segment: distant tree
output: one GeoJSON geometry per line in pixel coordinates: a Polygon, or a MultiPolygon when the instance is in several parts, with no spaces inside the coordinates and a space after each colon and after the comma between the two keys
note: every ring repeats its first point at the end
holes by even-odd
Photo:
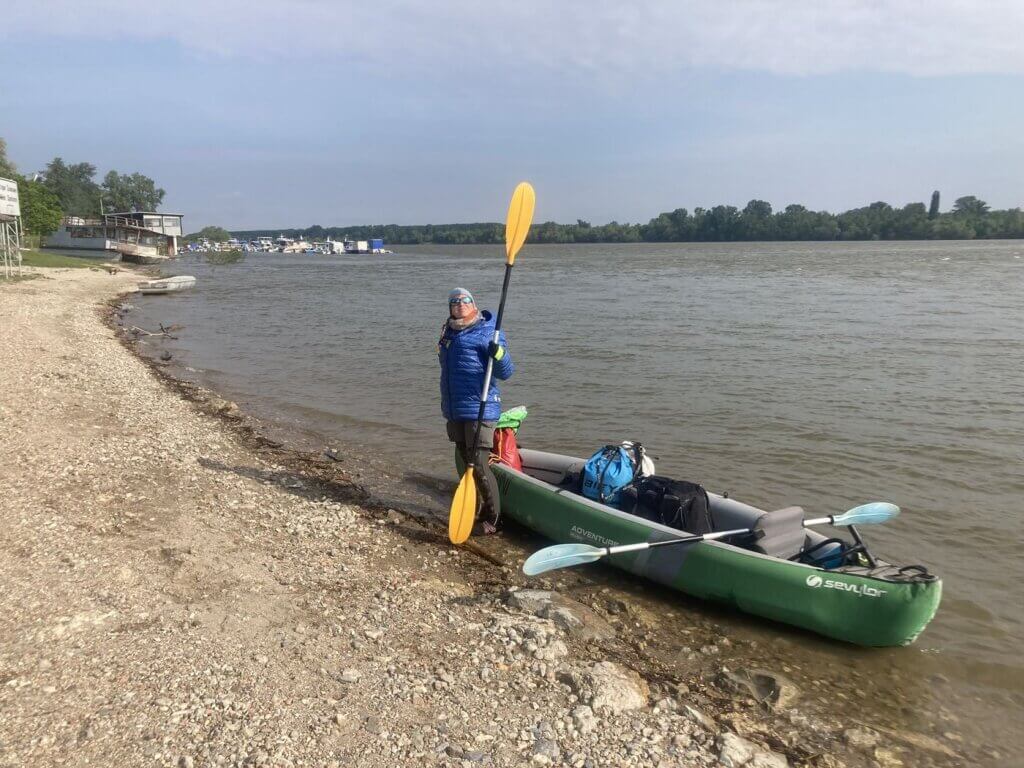
{"type": "Polygon", "coordinates": [[[15,179],[19,176],[17,170],[13,163],[9,160],[6,153],[7,149],[5,140],[0,137],[0,177],[11,179],[15,179]]]}
{"type": "Polygon", "coordinates": [[[748,202],[743,211],[744,216],[760,219],[769,218],[772,214],[772,205],[766,201],[755,199],[748,202]]]}
{"type": "Polygon", "coordinates": [[[187,242],[192,242],[206,239],[212,242],[225,242],[231,239],[231,234],[226,230],[220,227],[214,226],[208,226],[195,233],[184,236],[187,242]]]}
{"type": "Polygon", "coordinates": [[[734,206],[720,205],[712,208],[704,213],[700,218],[696,233],[697,239],[701,241],[728,241],[738,239],[739,234],[740,216],[738,209],[734,206]]]}
{"type": "Polygon", "coordinates": [[[23,227],[28,234],[39,235],[46,235],[56,230],[60,224],[62,216],[62,211],[59,198],[42,183],[18,177],[19,200],[23,227]]]}
{"type": "Polygon", "coordinates": [[[100,211],[100,188],[93,180],[96,170],[94,165],[84,162],[68,166],[59,156],[46,165],[44,185],[59,198],[62,209],[66,215],[81,216],[97,216],[100,211]]]}
{"type": "Polygon", "coordinates": [[[966,218],[953,215],[943,215],[930,222],[931,232],[931,237],[935,239],[952,239],[961,240],[974,239],[977,233],[966,218]]]}
{"type": "Polygon", "coordinates": [[[802,240],[807,239],[807,234],[811,228],[811,219],[812,213],[802,205],[796,204],[789,204],[784,210],[776,216],[778,225],[779,235],[783,240],[802,240]]]}
{"type": "Polygon", "coordinates": [[[957,199],[954,203],[953,208],[954,213],[974,218],[979,218],[984,216],[989,210],[988,204],[974,196],[965,196],[957,199]]]}
{"type": "Polygon", "coordinates": [[[643,240],[650,242],[667,242],[672,240],[672,236],[673,229],[671,220],[668,213],[662,213],[658,217],[651,219],[649,223],[642,228],[643,232],[643,240]]]}
{"type": "Polygon", "coordinates": [[[928,214],[928,220],[934,220],[939,215],[940,197],[940,192],[936,189],[932,194],[928,214]]]}
{"type": "Polygon", "coordinates": [[[749,240],[770,240],[774,238],[775,232],[775,224],[772,214],[772,206],[768,202],[756,199],[748,202],[741,213],[740,230],[740,239],[749,240]]]}
{"type": "Polygon", "coordinates": [[[103,199],[108,212],[157,211],[165,194],[164,190],[156,187],[154,181],[141,173],[126,174],[122,175],[112,170],[104,178],[102,189],[103,199]]]}
{"type": "MultiPolygon", "coordinates": [[[[985,203],[972,196],[958,200],[952,212],[935,214],[933,219],[924,203],[910,203],[898,209],[882,200],[835,215],[826,211],[812,211],[801,205],[791,205],[776,213],[767,201],[753,199],[741,210],[725,205],[693,209],[692,213],[683,208],[661,213],[646,224],[621,224],[615,221],[599,226],[578,218],[572,225],[549,221],[531,226],[528,241],[533,243],[662,242],[779,240],[813,241],[850,240],[1012,238],[1024,238],[1024,213],[1019,209],[992,212],[985,203]]],[[[323,227],[316,225],[305,230],[283,230],[283,234],[292,237],[328,235],[333,238],[362,240],[377,236],[392,244],[499,244],[503,242],[504,225],[496,223],[468,223],[409,226],[383,225],[348,227],[323,227]]],[[[244,239],[277,234],[280,230],[254,230],[234,233],[244,239]]],[[[937,196],[932,196],[932,209],[937,206],[937,196]]]]}
{"type": "Polygon", "coordinates": [[[896,212],[891,226],[889,230],[889,237],[896,239],[910,239],[915,240],[926,239],[929,235],[929,223],[924,203],[911,203],[896,212]]]}

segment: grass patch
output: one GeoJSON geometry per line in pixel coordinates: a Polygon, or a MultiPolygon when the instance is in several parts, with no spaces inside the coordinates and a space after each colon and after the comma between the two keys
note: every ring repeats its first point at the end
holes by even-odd
{"type": "Polygon", "coordinates": [[[27,266],[45,268],[82,268],[97,267],[110,262],[107,260],[75,257],[41,251],[31,250],[22,252],[22,265],[27,266]]]}
{"type": "MultiPolygon", "coordinates": [[[[76,257],[36,250],[21,251],[22,267],[55,268],[63,269],[72,268],[97,268],[113,263],[108,260],[102,259],[76,257]]],[[[14,273],[10,279],[5,277],[5,270],[0,266],[0,282],[14,282],[31,279],[40,275],[36,274],[25,274],[17,276],[17,265],[11,268],[14,273]]]]}

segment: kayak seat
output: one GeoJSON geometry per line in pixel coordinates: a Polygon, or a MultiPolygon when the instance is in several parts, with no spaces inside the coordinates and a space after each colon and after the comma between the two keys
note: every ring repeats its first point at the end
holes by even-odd
{"type": "Polygon", "coordinates": [[[546,483],[564,488],[574,484],[578,487],[583,465],[583,460],[575,461],[567,465],[563,463],[557,464],[545,460],[546,456],[535,451],[527,450],[526,454],[520,449],[523,465],[522,471],[529,476],[546,483]]]}
{"type": "Polygon", "coordinates": [[[567,489],[575,493],[580,493],[582,485],[582,476],[584,461],[571,463],[562,473],[560,478],[554,484],[567,489]]]}
{"type": "Polygon", "coordinates": [[[750,550],[774,557],[787,560],[797,555],[804,549],[807,537],[803,524],[805,513],[802,507],[793,506],[766,513],[760,516],[753,527],[753,541],[750,546],[750,550]]]}

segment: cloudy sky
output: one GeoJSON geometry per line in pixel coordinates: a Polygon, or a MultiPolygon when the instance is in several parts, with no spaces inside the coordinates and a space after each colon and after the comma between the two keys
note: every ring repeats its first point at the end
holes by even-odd
{"type": "Polygon", "coordinates": [[[164,208],[186,214],[188,230],[215,223],[231,228],[501,220],[514,183],[528,178],[538,190],[537,220],[644,221],[673,208],[766,199],[778,208],[792,202],[835,211],[883,200],[902,205],[942,190],[944,209],[959,195],[976,194],[1000,209],[1024,203],[1024,0],[730,0],[525,0],[502,4],[468,0],[350,2],[345,0],[6,0],[0,12],[0,134],[21,171],[40,170],[54,155],[124,172],[142,171],[167,190],[164,208]]]}

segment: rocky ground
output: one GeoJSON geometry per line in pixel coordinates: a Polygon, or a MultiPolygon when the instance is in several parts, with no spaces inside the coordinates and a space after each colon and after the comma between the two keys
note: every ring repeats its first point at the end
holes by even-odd
{"type": "Polygon", "coordinates": [[[174,384],[126,349],[108,300],[133,287],[136,275],[95,270],[47,270],[45,277],[0,288],[0,766],[98,765],[231,766],[555,765],[580,766],[958,765],[955,753],[938,743],[927,745],[920,760],[893,734],[828,722],[801,708],[798,691],[782,677],[747,669],[719,669],[711,676],[674,679],[642,661],[644,623],[628,606],[597,594],[587,606],[531,585],[480,546],[452,549],[440,526],[373,504],[338,462],[290,451],[260,435],[234,406],[196,387],[174,384]]]}

